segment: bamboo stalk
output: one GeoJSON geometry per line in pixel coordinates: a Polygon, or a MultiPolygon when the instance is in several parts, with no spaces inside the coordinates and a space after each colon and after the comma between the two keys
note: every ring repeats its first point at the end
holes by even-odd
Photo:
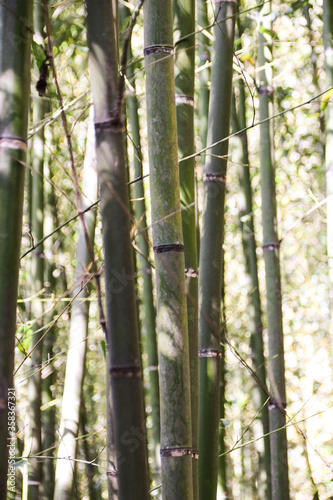
{"type": "MultiPolygon", "coordinates": [[[[199,385],[198,362],[198,266],[196,228],[195,177],[195,159],[193,157],[179,164],[180,192],[180,197],[182,212],[182,223],[185,253],[187,309],[190,362],[192,437],[192,448],[198,452],[199,424],[199,385]]],[[[194,137],[194,80],[195,58],[195,0],[173,0],[175,53],[175,80],[178,150],[179,160],[191,155],[195,152],[194,137]]],[[[198,463],[197,454],[193,454],[194,458],[192,465],[193,481],[193,498],[198,499],[198,463]]]]}
{"type": "MultiPolygon", "coordinates": [[[[8,438],[15,436],[15,428],[9,427],[8,422],[15,422],[15,410],[12,397],[8,399],[9,394],[8,390],[13,387],[13,375],[16,322],[16,306],[23,205],[24,177],[24,169],[23,165],[26,161],[28,115],[30,87],[30,56],[32,31],[32,0],[3,0],[0,4],[0,100],[1,104],[0,119],[0,292],[0,425],[1,432],[0,445],[0,498],[6,498],[8,461],[8,438]]],[[[11,462],[9,472],[12,478],[15,470],[11,462]]]]}
{"type": "Polygon", "coordinates": [[[204,173],[204,199],[202,217],[202,228],[200,250],[199,295],[199,372],[200,394],[199,453],[199,496],[201,500],[215,500],[217,484],[218,461],[219,406],[221,351],[221,300],[222,278],[222,247],[224,236],[224,210],[228,144],[227,139],[213,147],[211,145],[229,136],[232,80],[232,66],[236,1],[216,2],[215,18],[217,23],[214,28],[214,35],[211,86],[209,110],[208,151],[204,173]]]}
{"type": "MultiPolygon", "coordinates": [[[[88,297],[87,286],[78,294],[89,275],[90,257],[86,244],[85,237],[82,226],[80,225],[76,256],[77,264],[75,271],[73,293],[74,300],[71,309],[71,317],[65,378],[60,421],[60,441],[58,449],[58,458],[65,458],[56,462],[56,470],[54,500],[64,500],[72,498],[73,492],[75,466],[70,458],[76,458],[77,438],[78,434],[82,391],[85,368],[86,346],[86,340],[88,331],[89,301],[81,300],[88,297]],[[75,371],[73,374],[73,366],[75,366],[75,371]]],[[[84,162],[82,208],[85,209],[88,205],[96,200],[98,195],[93,117],[91,112],[91,121],[88,129],[86,153],[84,162]]],[[[90,241],[93,247],[96,216],[96,210],[91,210],[84,215],[85,222],[90,241]]]]}
{"type": "Polygon", "coordinates": [[[271,464],[272,500],[289,500],[289,486],[286,429],[285,430],[286,417],[285,413],[286,403],[283,335],[280,268],[279,261],[279,241],[277,231],[277,214],[275,186],[275,175],[273,145],[273,121],[267,121],[272,115],[272,92],[270,73],[272,54],[270,43],[271,22],[265,20],[265,16],[271,12],[271,2],[267,2],[261,10],[262,27],[266,30],[258,32],[258,63],[260,68],[258,93],[259,93],[260,141],[260,162],[262,205],[263,245],[266,275],[268,340],[269,354],[269,372],[270,392],[272,396],[269,406],[271,464]]]}
{"type": "MultiPolygon", "coordinates": [[[[210,94],[209,85],[211,72],[208,63],[210,62],[209,39],[204,31],[200,31],[197,36],[198,40],[198,55],[199,57],[198,76],[200,84],[199,89],[199,106],[200,128],[201,145],[203,150],[207,145],[208,120],[209,106],[209,92],[210,94]]],[[[204,29],[207,33],[209,25],[207,7],[207,0],[197,0],[197,23],[200,30],[204,29]]],[[[202,154],[202,164],[205,165],[206,156],[202,154]]]]}
{"type": "MultiPolygon", "coordinates": [[[[41,420],[42,386],[41,372],[43,349],[43,342],[40,342],[44,308],[40,292],[44,287],[44,249],[42,244],[32,255],[31,270],[31,280],[32,294],[37,294],[31,304],[31,315],[34,321],[33,332],[31,339],[30,348],[38,344],[25,364],[30,365],[31,373],[28,382],[28,423],[25,434],[25,446],[26,456],[32,455],[36,456],[42,449],[42,424],[41,420]]],[[[31,233],[34,241],[40,241],[44,235],[44,181],[44,127],[33,137],[31,152],[32,173],[31,214],[31,233]]],[[[28,466],[27,483],[26,488],[28,499],[38,499],[42,489],[42,462],[37,459],[30,458],[28,466]]],[[[45,119],[46,103],[43,97],[39,97],[35,89],[33,104],[33,123],[38,124],[45,119]]],[[[34,4],[34,29],[43,42],[42,33],[45,24],[43,8],[40,4],[34,4]]]]}
{"type": "MultiPolygon", "coordinates": [[[[264,387],[266,387],[266,375],[263,339],[262,308],[259,288],[257,258],[256,250],[257,246],[255,236],[249,159],[247,134],[244,132],[236,138],[236,145],[233,156],[237,166],[239,181],[239,211],[243,250],[245,261],[245,269],[248,279],[249,328],[251,333],[250,344],[254,370],[264,387]]],[[[269,433],[269,416],[267,402],[267,393],[255,384],[253,390],[253,398],[255,410],[259,413],[261,424],[257,434],[264,436],[264,446],[258,441],[257,450],[259,458],[258,485],[258,494],[260,499],[267,500],[271,498],[270,446],[269,433]]],[[[236,111],[235,100],[233,100],[233,110],[232,119],[234,132],[246,128],[246,108],[244,82],[241,78],[239,82],[238,113],[236,111]]]]}
{"type": "Polygon", "coordinates": [[[94,0],[87,0],[87,16],[90,74],[94,102],[97,164],[100,186],[102,223],[105,260],[105,278],[108,331],[107,343],[109,348],[110,362],[109,370],[114,420],[114,438],[117,460],[118,498],[124,500],[129,498],[146,500],[148,496],[148,472],[146,434],[142,375],[136,305],[132,246],[130,240],[130,218],[126,172],[124,129],[122,120],[123,76],[118,77],[118,13],[117,2],[101,1],[97,9],[94,0]]]}
{"type": "MultiPolygon", "coordinates": [[[[49,332],[43,341],[43,359],[47,361],[42,374],[42,404],[45,408],[43,412],[42,433],[42,444],[43,454],[53,457],[53,448],[56,442],[55,433],[55,406],[51,403],[54,399],[53,387],[56,381],[56,369],[53,360],[53,346],[55,345],[57,328],[53,327],[49,332]]],[[[55,288],[55,280],[53,273],[55,266],[53,258],[53,250],[54,238],[49,238],[44,245],[45,263],[45,295],[50,297],[55,288]]],[[[55,222],[52,212],[54,211],[56,204],[55,193],[51,184],[45,182],[45,201],[44,224],[44,231],[47,235],[54,228],[55,222]]],[[[43,461],[43,493],[46,498],[53,498],[54,490],[55,468],[54,460],[47,459],[43,461]]],[[[54,311],[52,308],[45,316],[45,324],[52,323],[54,311]]],[[[51,180],[52,174],[50,159],[48,156],[48,176],[51,180]]]]}
{"type": "Polygon", "coordinates": [[[230,490],[228,482],[228,467],[226,451],[227,449],[225,441],[226,432],[225,429],[225,422],[226,380],[226,351],[224,343],[226,338],[226,326],[225,303],[225,252],[222,250],[222,280],[221,295],[222,313],[221,336],[221,356],[220,379],[219,398],[220,396],[220,410],[219,433],[219,446],[218,475],[217,498],[230,498],[230,490]]]}
{"type": "MultiPolygon", "coordinates": [[[[333,103],[332,98],[328,99],[325,111],[326,135],[325,153],[326,175],[327,214],[327,242],[328,262],[330,286],[330,296],[331,306],[333,303],[333,219],[331,216],[333,209],[333,203],[332,199],[333,189],[333,103]]],[[[326,82],[326,87],[329,88],[333,86],[333,44],[332,40],[333,28],[333,7],[331,2],[324,0],[323,7],[324,35],[325,60],[326,82]]],[[[333,314],[331,324],[333,325],[333,314]]]]}
{"type": "Polygon", "coordinates": [[[161,411],[161,452],[162,474],[162,495],[164,499],[180,498],[189,500],[193,498],[192,471],[192,436],[190,394],[190,380],[185,283],[185,265],[180,204],[174,74],[173,57],[173,48],[172,1],[146,0],[144,6],[145,31],[144,36],[145,49],[146,85],[151,204],[152,214],[154,256],[156,273],[157,313],[157,325],[159,356],[161,411]]]}
{"type": "MultiPolygon", "coordinates": [[[[153,295],[152,270],[149,260],[149,238],[147,229],[146,204],[142,166],[143,159],[141,147],[139,116],[139,104],[135,89],[136,84],[134,74],[135,69],[134,65],[129,63],[126,73],[134,90],[126,95],[127,112],[131,130],[131,140],[133,141],[134,153],[133,161],[134,177],[137,181],[133,183],[131,192],[134,200],[133,205],[136,224],[135,229],[135,244],[139,250],[136,254],[136,258],[138,270],[138,276],[142,277],[143,283],[142,310],[144,317],[144,331],[145,351],[147,355],[147,367],[149,371],[149,388],[148,395],[151,408],[152,428],[152,466],[157,484],[159,484],[160,456],[159,452],[160,446],[160,411],[158,365],[158,353],[157,348],[155,310],[153,295]]],[[[120,8],[120,17],[122,25],[130,14],[128,8],[123,5],[120,8]]],[[[128,60],[132,61],[132,50],[129,46],[128,60]]],[[[124,36],[128,36],[126,31],[124,36]]]]}

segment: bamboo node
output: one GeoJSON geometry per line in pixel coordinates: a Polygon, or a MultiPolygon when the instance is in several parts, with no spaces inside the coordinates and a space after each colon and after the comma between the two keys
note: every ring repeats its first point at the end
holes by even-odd
{"type": "Polygon", "coordinates": [[[199,349],[199,358],[220,358],[222,357],[222,353],[221,350],[209,349],[199,349]]]}
{"type": "Polygon", "coordinates": [[[270,96],[273,95],[274,91],[272,87],[266,86],[259,86],[257,89],[258,95],[266,95],[270,96]]]}
{"type": "Polygon", "coordinates": [[[276,408],[277,409],[284,413],[287,406],[287,403],[282,401],[277,401],[271,397],[268,403],[268,407],[269,411],[270,411],[276,408]]]}
{"type": "Polygon", "coordinates": [[[225,174],[211,173],[205,173],[203,176],[203,182],[214,182],[226,184],[226,176],[225,174]]]}
{"type": "Polygon", "coordinates": [[[264,252],[267,251],[271,251],[278,250],[280,246],[280,242],[267,242],[262,245],[264,252]]]}
{"type": "Polygon", "coordinates": [[[176,104],[188,104],[192,106],[194,106],[194,100],[193,96],[191,96],[180,94],[176,94],[175,98],[176,102],[176,104]]]}
{"type": "Polygon", "coordinates": [[[194,278],[198,278],[198,270],[191,268],[185,268],[185,276],[187,277],[194,278]]]}
{"type": "Polygon", "coordinates": [[[177,447],[173,448],[165,448],[160,450],[160,456],[163,457],[180,457],[189,456],[187,455],[193,456],[194,452],[192,448],[188,447],[177,447]]]}
{"type": "Polygon", "coordinates": [[[184,246],[183,244],[179,244],[175,243],[173,244],[162,244],[153,246],[153,249],[154,253],[158,254],[159,253],[165,253],[174,251],[175,252],[183,252],[184,250],[184,246]]]}
{"type": "Polygon", "coordinates": [[[127,378],[136,377],[141,377],[141,367],[139,366],[114,366],[116,367],[111,367],[109,371],[111,376],[116,378],[123,377],[127,378]]]}
{"type": "Polygon", "coordinates": [[[25,152],[27,151],[27,144],[25,140],[21,138],[9,137],[0,137],[0,148],[3,149],[16,149],[25,152]]]}
{"type": "Polygon", "coordinates": [[[109,118],[111,119],[101,122],[97,122],[94,124],[96,132],[103,130],[110,129],[114,130],[112,131],[120,133],[125,131],[124,125],[118,120],[113,118],[109,118]]]}
{"type": "Polygon", "coordinates": [[[174,51],[174,50],[173,46],[165,45],[153,45],[144,48],[144,56],[147,56],[153,54],[168,54],[173,55],[174,51]]]}
{"type": "Polygon", "coordinates": [[[108,472],[107,470],[107,476],[110,477],[117,477],[117,471],[113,470],[109,470],[108,472]]]}
{"type": "Polygon", "coordinates": [[[151,365],[147,367],[147,370],[150,371],[158,371],[159,369],[158,365],[151,365]]]}

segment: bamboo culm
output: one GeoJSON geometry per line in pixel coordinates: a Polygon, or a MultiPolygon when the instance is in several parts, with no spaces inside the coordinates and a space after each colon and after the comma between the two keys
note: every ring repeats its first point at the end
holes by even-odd
{"type": "Polygon", "coordinates": [[[161,2],[157,0],[144,0],[144,48],[146,71],[146,90],[151,201],[154,257],[156,273],[157,311],[157,326],[159,357],[161,414],[161,455],[162,495],[163,499],[180,498],[184,500],[193,500],[192,459],[193,454],[192,441],[190,380],[186,301],[185,290],[185,266],[179,188],[179,183],[173,51],[172,1],[168,0],[161,2]]]}
{"type": "MultiPolygon", "coordinates": [[[[198,266],[196,228],[195,177],[195,159],[192,157],[179,164],[180,190],[180,195],[182,214],[182,223],[185,252],[186,284],[190,364],[191,390],[192,444],[194,450],[198,451],[199,409],[198,345],[198,266]]],[[[179,159],[185,158],[192,155],[195,151],[194,138],[194,80],[195,58],[195,0],[173,0],[175,58],[175,81],[178,148],[179,159]]],[[[193,479],[193,496],[194,500],[198,499],[198,461],[195,454],[192,465],[193,479]]]]}
{"type": "Polygon", "coordinates": [[[130,217],[127,182],[124,131],[122,119],[122,101],[123,95],[119,93],[123,82],[118,75],[118,3],[105,0],[99,3],[97,10],[94,0],[87,0],[87,20],[91,85],[94,103],[97,164],[98,177],[99,177],[105,263],[105,278],[107,321],[107,341],[109,352],[109,371],[113,418],[114,442],[116,456],[118,500],[145,500],[149,498],[147,447],[142,372],[136,304],[133,253],[130,238],[130,217]]]}
{"type": "Polygon", "coordinates": [[[221,332],[222,249],[224,234],[224,215],[226,172],[227,166],[228,140],[224,141],[211,148],[209,146],[229,136],[232,87],[232,68],[236,1],[216,2],[211,83],[209,111],[209,125],[207,142],[208,148],[204,173],[204,198],[202,216],[202,228],[200,250],[199,283],[199,371],[200,409],[199,440],[199,500],[215,500],[217,485],[218,461],[218,445],[220,402],[221,332]]]}
{"type": "Polygon", "coordinates": [[[0,101],[2,102],[0,118],[0,271],[1,278],[0,289],[0,425],[1,432],[0,447],[0,498],[6,498],[8,471],[10,482],[8,486],[14,488],[12,479],[15,475],[15,468],[11,463],[8,470],[8,443],[12,444],[11,438],[15,436],[16,430],[14,425],[9,426],[7,422],[15,422],[15,396],[13,376],[18,278],[23,206],[24,183],[27,146],[27,133],[30,87],[30,68],[31,42],[33,30],[32,23],[33,2],[29,0],[3,0],[0,4],[0,101]]]}
{"type": "Polygon", "coordinates": [[[260,163],[262,208],[263,244],[266,278],[267,302],[267,317],[269,360],[268,368],[271,398],[268,406],[269,411],[271,463],[272,500],[289,500],[289,485],[286,428],[285,429],[286,417],[285,410],[286,404],[284,354],[284,345],[282,319],[282,308],[281,285],[279,257],[279,241],[277,231],[277,214],[275,184],[275,174],[273,146],[273,122],[267,120],[272,114],[272,103],[271,70],[272,52],[270,42],[271,23],[264,21],[266,15],[270,13],[272,3],[268,2],[262,7],[261,12],[265,31],[258,31],[258,63],[260,68],[258,89],[259,97],[260,141],[260,163]]]}

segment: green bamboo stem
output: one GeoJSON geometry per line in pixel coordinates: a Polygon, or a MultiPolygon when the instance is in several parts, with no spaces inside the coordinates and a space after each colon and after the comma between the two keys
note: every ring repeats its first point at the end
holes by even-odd
{"type": "MultiPolygon", "coordinates": [[[[206,65],[210,62],[209,39],[202,31],[197,34],[198,42],[198,50],[197,48],[199,59],[198,73],[199,81],[199,100],[200,134],[202,149],[207,146],[208,121],[209,99],[210,89],[209,91],[210,73],[211,75],[210,67],[206,65]],[[199,69],[204,65],[205,69],[199,69]]],[[[198,29],[208,29],[209,23],[208,17],[207,0],[197,0],[197,19],[198,29]]],[[[203,153],[202,158],[202,163],[204,166],[206,157],[203,153]]]]}
{"type": "MultiPolygon", "coordinates": [[[[191,389],[192,448],[198,452],[199,424],[199,385],[198,362],[198,263],[196,237],[195,172],[195,159],[191,158],[182,162],[179,167],[180,187],[180,197],[182,212],[182,223],[185,253],[185,266],[189,344],[191,389]]],[[[179,160],[191,155],[195,152],[194,137],[194,80],[195,58],[195,0],[173,0],[175,59],[175,78],[178,152],[179,160]]],[[[195,455],[192,465],[193,481],[193,498],[198,499],[198,462],[197,455],[195,455]]]]}
{"type": "MultiPolygon", "coordinates": [[[[308,35],[309,45],[311,48],[311,59],[313,71],[312,74],[312,81],[315,88],[317,94],[321,94],[321,87],[319,82],[318,59],[318,55],[315,49],[316,44],[314,40],[314,33],[312,19],[311,8],[311,4],[307,3],[303,7],[303,14],[306,20],[308,29],[308,35]]],[[[319,130],[319,137],[321,148],[321,152],[323,160],[325,159],[325,119],[324,115],[320,110],[320,105],[318,102],[318,108],[319,130]]],[[[328,18],[323,16],[323,20],[324,19],[328,18]]],[[[325,39],[325,33],[323,38],[325,39]]]]}
{"type": "MultiPolygon", "coordinates": [[[[138,271],[138,276],[142,277],[143,282],[142,311],[144,316],[145,350],[147,354],[147,367],[149,371],[149,402],[151,407],[152,427],[152,435],[151,444],[154,475],[157,481],[159,476],[156,472],[160,470],[160,413],[158,367],[158,357],[156,333],[156,314],[154,305],[151,267],[149,263],[149,241],[147,229],[146,206],[144,184],[142,177],[142,157],[139,118],[139,103],[135,91],[134,64],[128,64],[127,74],[134,91],[126,93],[127,114],[131,130],[131,138],[135,149],[133,159],[134,179],[141,179],[133,184],[131,192],[134,200],[133,204],[136,223],[136,232],[135,243],[140,252],[135,252],[138,271]]],[[[129,14],[129,9],[123,5],[120,8],[120,17],[122,25],[129,14]]],[[[128,61],[132,60],[132,51],[129,47],[128,61]]]]}
{"type": "MultiPolygon", "coordinates": [[[[110,381],[110,377],[107,370],[106,377],[106,406],[107,440],[106,444],[107,452],[107,478],[108,500],[118,500],[118,487],[116,457],[115,441],[114,428],[114,416],[112,408],[112,403],[110,381]]],[[[106,346],[106,363],[108,367],[110,363],[109,351],[108,346],[106,346]]]]}
{"type": "MultiPolygon", "coordinates": [[[[31,349],[37,344],[26,364],[31,369],[28,381],[28,423],[25,434],[25,448],[26,456],[35,455],[41,452],[41,391],[42,387],[41,374],[43,343],[39,342],[41,335],[41,329],[43,325],[43,305],[41,291],[44,285],[44,265],[43,244],[32,254],[31,271],[31,278],[32,294],[38,294],[31,303],[31,316],[34,321],[33,332],[29,349],[31,349]]],[[[34,136],[32,164],[33,169],[32,180],[32,219],[31,234],[35,241],[43,239],[43,224],[44,200],[43,189],[44,145],[43,130],[38,135],[34,136]]],[[[31,458],[28,465],[27,488],[27,499],[38,499],[41,491],[42,471],[42,465],[41,461],[31,458]]],[[[39,102],[35,102],[33,113],[33,120],[37,123],[44,118],[44,104],[41,99],[36,96],[39,102]]]]}
{"type": "MultiPolygon", "coordinates": [[[[258,64],[261,69],[259,73],[259,117],[261,122],[260,127],[260,160],[263,232],[263,243],[266,277],[267,301],[267,316],[269,359],[269,373],[270,391],[273,396],[269,404],[269,415],[270,433],[272,497],[273,500],[289,500],[289,487],[286,431],[285,427],[286,419],[285,411],[286,405],[283,333],[282,320],[281,287],[279,256],[279,241],[277,231],[277,224],[275,182],[275,172],[273,154],[273,122],[267,120],[272,114],[272,93],[270,71],[272,58],[269,31],[261,32],[259,27],[258,40],[258,64]]],[[[261,9],[262,25],[266,30],[271,30],[271,23],[266,21],[264,16],[269,14],[271,10],[270,1],[261,9]]]]}
{"type": "MultiPolygon", "coordinates": [[[[199,453],[199,496],[201,500],[215,500],[217,484],[218,460],[219,404],[221,352],[221,299],[222,277],[222,247],[224,236],[224,212],[228,141],[224,141],[208,150],[204,175],[204,200],[202,216],[202,231],[200,251],[199,294],[199,372],[200,394],[199,453]]],[[[208,145],[215,143],[229,135],[231,99],[233,50],[236,1],[216,2],[215,17],[218,23],[214,28],[214,35],[209,116],[208,145]]]]}
{"type": "MultiPolygon", "coordinates": [[[[82,444],[83,451],[86,463],[86,475],[88,479],[89,496],[89,500],[102,500],[101,487],[99,477],[95,477],[96,468],[93,464],[94,458],[98,455],[98,451],[95,446],[91,445],[86,437],[83,439],[82,444]]],[[[81,433],[84,437],[88,435],[87,424],[87,420],[85,399],[82,393],[82,404],[80,408],[80,425],[81,433]]]]}
{"type": "Polygon", "coordinates": [[[192,435],[190,397],[190,378],[185,285],[185,266],[180,203],[175,98],[173,49],[172,1],[146,0],[144,4],[146,87],[151,200],[154,254],[156,273],[157,315],[157,325],[159,357],[161,409],[161,441],[162,493],[163,499],[180,498],[189,500],[193,498],[192,472],[192,435]]]}
{"type": "MultiPolygon", "coordinates": [[[[58,458],[64,458],[56,461],[56,468],[54,500],[70,500],[73,495],[75,465],[70,459],[76,458],[77,440],[79,425],[81,398],[85,368],[86,346],[86,340],[88,331],[89,301],[82,300],[90,295],[86,285],[78,295],[79,291],[90,276],[88,270],[90,262],[89,250],[87,248],[83,228],[80,224],[76,257],[77,263],[75,271],[73,293],[76,297],[72,304],[65,378],[60,421],[60,441],[58,449],[58,458]]],[[[83,210],[97,199],[98,193],[96,167],[95,144],[93,118],[92,114],[88,130],[82,189],[82,206],[83,210]]],[[[85,222],[90,241],[93,247],[96,216],[96,210],[91,210],[84,215],[85,222]]]]}
{"type": "Polygon", "coordinates": [[[218,475],[217,498],[231,498],[228,484],[227,461],[225,437],[226,434],[224,422],[225,416],[225,404],[226,398],[225,394],[226,384],[226,369],[225,348],[224,341],[226,337],[226,326],[225,303],[225,252],[222,250],[222,280],[221,295],[222,313],[221,336],[221,356],[220,379],[220,388],[219,392],[220,400],[220,411],[219,434],[219,446],[218,475]]]}
{"type": "MultiPolygon", "coordinates": [[[[333,219],[331,215],[333,212],[333,129],[333,100],[332,97],[328,100],[325,111],[326,133],[325,158],[326,170],[326,181],[327,207],[327,243],[328,261],[330,288],[330,298],[331,306],[333,303],[333,219]]],[[[333,86],[333,6],[331,1],[324,0],[323,7],[324,35],[325,60],[326,82],[327,89],[333,86]]],[[[333,326],[333,318],[332,323],[333,326]]]]}
{"type": "MultiPolygon", "coordinates": [[[[55,325],[48,333],[43,342],[43,359],[47,361],[42,381],[42,405],[44,409],[42,415],[42,447],[44,455],[53,456],[53,448],[56,440],[55,435],[55,405],[50,403],[54,400],[53,387],[56,381],[56,376],[55,367],[53,363],[53,347],[55,344],[55,338],[57,329],[55,325]]],[[[45,295],[50,297],[55,288],[56,280],[53,275],[55,267],[52,252],[54,238],[46,240],[44,247],[45,263],[45,276],[47,284],[45,284],[45,295]]],[[[54,224],[53,210],[56,205],[56,200],[53,186],[46,181],[45,188],[44,232],[47,234],[53,230],[54,224]]],[[[47,459],[43,461],[43,472],[42,476],[43,484],[43,493],[46,498],[53,498],[54,491],[55,467],[54,460],[47,459]]],[[[45,314],[45,324],[49,324],[53,319],[54,311],[53,308],[50,312],[45,314]]],[[[48,176],[50,180],[52,176],[52,171],[50,161],[48,161],[48,176]]]]}
{"type": "MultiPolygon", "coordinates": [[[[6,498],[6,492],[8,461],[8,441],[10,429],[8,425],[8,415],[13,417],[13,413],[8,414],[8,401],[8,389],[13,388],[13,374],[16,321],[16,306],[23,205],[24,175],[24,164],[26,160],[28,115],[30,84],[30,58],[32,27],[32,0],[3,0],[0,4],[0,100],[1,104],[0,121],[0,274],[1,278],[0,285],[0,422],[1,435],[0,440],[0,498],[6,498]]],[[[8,473],[14,473],[12,463],[8,473]]]]}
{"type": "MultiPolygon", "coordinates": [[[[266,386],[266,375],[263,338],[262,312],[258,278],[257,256],[256,251],[257,245],[255,239],[253,209],[247,134],[244,132],[235,138],[236,145],[233,154],[234,160],[237,166],[239,181],[239,211],[243,250],[245,261],[245,271],[247,276],[248,286],[249,316],[249,326],[251,334],[250,342],[254,371],[265,388],[266,386]]],[[[261,424],[257,434],[264,436],[264,447],[260,441],[257,447],[259,459],[258,484],[258,499],[269,500],[271,496],[270,448],[269,431],[269,418],[267,402],[267,391],[262,390],[255,382],[253,393],[254,406],[259,415],[261,424]]],[[[244,82],[241,78],[239,83],[238,110],[237,114],[234,98],[232,115],[233,131],[236,132],[246,128],[246,107],[244,82]]]]}
{"type": "MultiPolygon", "coordinates": [[[[31,371],[27,388],[29,404],[28,409],[28,423],[25,434],[25,450],[27,456],[31,455],[35,456],[42,451],[42,424],[41,420],[42,388],[41,372],[43,349],[43,342],[40,342],[44,310],[41,291],[44,287],[44,249],[42,245],[32,253],[31,270],[31,291],[33,295],[38,294],[31,304],[31,316],[34,321],[30,349],[37,344],[26,364],[30,365],[31,371]]],[[[44,235],[44,181],[44,127],[33,136],[31,158],[32,169],[31,224],[31,233],[34,241],[40,241],[44,235]]],[[[42,461],[30,458],[28,466],[27,483],[25,488],[29,500],[39,499],[42,489],[42,461]]],[[[33,123],[37,124],[43,121],[45,117],[46,105],[44,98],[40,97],[34,88],[33,111],[33,123]]],[[[34,30],[43,42],[42,32],[45,24],[43,8],[41,4],[34,4],[34,30]]],[[[35,64],[37,79],[39,76],[39,72],[35,64]]]]}
{"type": "Polygon", "coordinates": [[[110,357],[109,373],[112,398],[112,409],[114,417],[114,438],[117,460],[118,498],[124,500],[131,498],[139,500],[147,500],[149,495],[146,434],[140,348],[137,319],[132,246],[130,240],[130,218],[126,172],[124,131],[121,114],[122,110],[122,95],[118,94],[119,85],[118,68],[118,11],[116,2],[103,1],[98,4],[97,10],[95,0],[87,0],[87,16],[90,74],[95,113],[95,122],[97,167],[100,185],[101,208],[105,262],[105,281],[108,334],[107,339],[110,357]]]}

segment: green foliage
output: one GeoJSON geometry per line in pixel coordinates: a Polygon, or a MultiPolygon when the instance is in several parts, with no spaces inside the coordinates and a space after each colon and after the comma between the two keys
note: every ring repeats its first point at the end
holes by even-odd
{"type": "Polygon", "coordinates": [[[106,359],[106,345],[105,340],[101,340],[100,343],[104,358],[105,361],[106,359]]]}
{"type": "Polygon", "coordinates": [[[33,54],[35,58],[38,69],[40,69],[45,61],[46,61],[46,55],[45,50],[42,45],[39,44],[33,40],[32,43],[32,48],[33,54]]]}
{"type": "Polygon", "coordinates": [[[291,7],[291,8],[294,13],[297,9],[302,8],[307,5],[309,4],[309,0],[296,0],[292,2],[291,7]]]}
{"type": "Polygon", "coordinates": [[[31,337],[33,333],[33,331],[31,327],[27,325],[23,325],[18,329],[17,336],[19,336],[17,346],[20,352],[26,356],[28,354],[29,348],[31,341],[31,337]]]}

